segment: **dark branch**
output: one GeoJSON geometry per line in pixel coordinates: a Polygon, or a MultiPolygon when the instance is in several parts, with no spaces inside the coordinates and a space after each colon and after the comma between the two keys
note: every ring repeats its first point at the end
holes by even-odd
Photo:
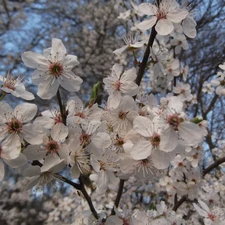
{"type": "Polygon", "coordinates": [[[142,79],[145,72],[145,71],[149,57],[150,53],[150,49],[152,46],[157,33],[155,29],[155,25],[152,29],[151,33],[146,50],[144,54],[144,56],[139,68],[138,73],[136,80],[137,81],[135,81],[138,86],[140,85],[142,79]]]}
{"type": "Polygon", "coordinates": [[[97,220],[99,217],[94,207],[91,199],[86,190],[83,182],[82,177],[80,177],[79,180],[81,189],[80,190],[84,196],[87,202],[92,213],[97,220]]]}
{"type": "Polygon", "coordinates": [[[176,203],[173,208],[172,210],[174,211],[178,211],[176,210],[188,199],[186,198],[188,197],[184,196],[178,201],[176,201],[176,203]]]}
{"type": "Polygon", "coordinates": [[[225,157],[221,158],[216,161],[205,169],[202,174],[203,176],[203,177],[208,173],[210,172],[221,164],[225,162],[225,157]]]}
{"type": "Polygon", "coordinates": [[[64,125],[66,125],[66,118],[65,109],[62,103],[61,96],[60,95],[60,91],[58,88],[57,94],[57,98],[58,104],[60,108],[60,112],[62,119],[64,125]]]}
{"type": "Polygon", "coordinates": [[[73,182],[70,180],[58,174],[57,173],[57,178],[66,183],[74,187],[75,189],[80,190],[81,190],[81,188],[80,184],[78,184],[74,182],[73,182]]]}
{"type": "MultiPolygon", "coordinates": [[[[119,183],[119,188],[117,194],[116,199],[114,204],[116,208],[118,208],[120,200],[122,196],[124,184],[125,182],[126,181],[121,179],[119,183]]],[[[111,212],[111,215],[115,215],[116,214],[114,208],[113,208],[111,212]]]]}

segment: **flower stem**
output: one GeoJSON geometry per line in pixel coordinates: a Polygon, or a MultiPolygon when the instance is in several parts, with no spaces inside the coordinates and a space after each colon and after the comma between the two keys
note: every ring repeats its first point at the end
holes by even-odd
{"type": "Polygon", "coordinates": [[[96,219],[99,219],[99,217],[94,207],[91,199],[86,190],[83,182],[82,177],[80,177],[79,180],[81,189],[80,190],[84,196],[87,202],[92,213],[96,219]]]}
{"type": "Polygon", "coordinates": [[[65,109],[63,105],[60,93],[60,91],[58,88],[57,95],[57,99],[60,110],[60,112],[62,119],[64,125],[66,125],[66,118],[65,109]]]}
{"type": "Polygon", "coordinates": [[[149,57],[150,53],[150,49],[153,45],[153,43],[157,33],[155,29],[155,26],[153,26],[150,37],[149,38],[148,44],[145,51],[144,56],[141,63],[140,62],[140,66],[139,68],[137,77],[135,82],[136,82],[137,85],[140,86],[141,81],[145,72],[145,71],[149,57]]]}
{"type": "MultiPolygon", "coordinates": [[[[116,199],[114,204],[116,208],[118,208],[120,201],[120,200],[122,196],[124,186],[125,180],[123,180],[121,179],[119,183],[119,188],[117,194],[116,199]]],[[[113,208],[111,212],[111,215],[115,215],[116,214],[114,208],[113,208]]]]}

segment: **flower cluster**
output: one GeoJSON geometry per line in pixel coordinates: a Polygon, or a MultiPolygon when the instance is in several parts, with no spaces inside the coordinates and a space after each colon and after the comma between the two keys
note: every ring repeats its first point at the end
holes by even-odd
{"type": "MultiPolygon", "coordinates": [[[[87,105],[74,93],[80,90],[82,79],[73,73],[73,67],[80,65],[76,56],[67,54],[66,48],[60,39],[52,38],[52,47],[43,50],[43,54],[25,51],[22,55],[22,62],[28,67],[35,69],[32,75],[32,82],[38,86],[37,95],[43,99],[52,99],[56,96],[58,103],[52,110],[44,110],[39,112],[36,103],[22,103],[13,108],[4,101],[0,103],[0,157],[4,161],[0,163],[0,180],[4,178],[4,163],[21,172],[25,177],[29,177],[29,181],[26,185],[25,191],[34,187],[43,188],[46,184],[53,187],[58,179],[75,187],[80,195],[86,199],[93,215],[82,212],[78,220],[73,224],[103,224],[108,225],[119,224],[123,225],[160,224],[185,224],[184,212],[177,212],[178,201],[185,199],[194,202],[193,207],[204,219],[204,223],[209,225],[211,221],[221,225],[224,218],[224,210],[220,210],[216,207],[210,209],[202,200],[201,195],[204,182],[202,178],[207,172],[201,170],[200,165],[204,151],[202,146],[204,139],[208,135],[207,126],[207,121],[199,117],[189,117],[188,108],[196,103],[196,95],[192,93],[190,84],[183,82],[187,79],[188,68],[179,61],[178,56],[181,52],[188,49],[187,37],[194,38],[196,34],[196,24],[187,8],[182,7],[174,0],[161,0],[157,6],[150,3],[143,3],[138,6],[132,4],[137,14],[151,17],[133,26],[133,30],[140,30],[144,31],[153,28],[148,42],[148,34],[140,34],[141,40],[137,42],[133,36],[125,39],[126,45],[113,52],[119,58],[128,51],[132,52],[136,68],[127,63],[127,68],[119,62],[113,65],[110,74],[103,78],[103,85],[109,95],[104,106],[96,104],[98,95],[98,84],[93,87],[90,101],[87,105]],[[136,182],[150,183],[156,186],[158,199],[153,209],[143,212],[138,210],[130,213],[121,212],[117,203],[108,204],[107,208],[112,210],[111,216],[103,206],[100,212],[95,210],[90,197],[97,198],[107,195],[108,190],[114,190],[119,182],[120,186],[117,197],[122,193],[124,182],[133,178],[136,182]],[[83,177],[88,177],[94,192],[89,194],[84,187],[83,177]],[[61,88],[74,94],[65,101],[62,101],[60,93],[61,88]],[[141,62],[138,57],[146,44],[147,49],[141,62]],[[61,175],[66,168],[69,172],[69,176],[74,182],[61,175]],[[139,81],[144,77],[148,81],[146,89],[139,81]],[[160,201],[160,193],[166,193],[166,201],[160,201]],[[162,93],[160,97],[151,93],[162,93]],[[140,93],[144,88],[147,93],[140,93]]],[[[33,100],[35,96],[26,90],[20,78],[14,79],[8,74],[5,78],[0,76],[2,86],[1,100],[8,93],[25,100],[33,100]]],[[[224,73],[220,73],[215,80],[210,81],[212,85],[217,86],[216,91],[217,95],[224,95],[224,73]]],[[[59,206],[64,210],[70,212],[71,208],[66,205],[71,204],[71,200],[67,198],[59,206]]],[[[58,221],[60,209],[52,211],[49,221],[58,221]]],[[[204,83],[203,92],[211,93],[211,85],[204,83]]],[[[130,13],[120,14],[120,18],[127,19],[130,13]]],[[[81,212],[88,207],[84,202],[84,207],[80,207],[81,212]]],[[[225,70],[225,65],[220,65],[221,70],[225,70]]]]}

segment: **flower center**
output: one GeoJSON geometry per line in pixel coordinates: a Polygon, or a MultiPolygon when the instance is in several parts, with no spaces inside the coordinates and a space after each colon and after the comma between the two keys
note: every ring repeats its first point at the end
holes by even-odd
{"type": "Polygon", "coordinates": [[[118,81],[116,81],[114,85],[115,85],[115,88],[118,92],[120,90],[121,84],[120,80],[119,79],[118,81]]]}
{"type": "Polygon", "coordinates": [[[167,118],[168,123],[174,128],[174,130],[178,131],[176,130],[178,130],[179,123],[180,125],[181,120],[178,115],[175,114],[170,116],[167,118]]]}
{"type": "Polygon", "coordinates": [[[209,212],[208,217],[211,221],[215,221],[216,217],[214,214],[210,214],[209,212]]]}
{"type": "Polygon", "coordinates": [[[8,124],[8,132],[11,133],[15,133],[17,134],[21,132],[22,130],[22,123],[16,119],[14,118],[12,118],[10,122],[8,124]]]}
{"type": "Polygon", "coordinates": [[[77,116],[83,119],[85,118],[85,114],[82,112],[78,112],[74,115],[77,116]]]}
{"type": "Polygon", "coordinates": [[[2,86],[9,89],[14,90],[15,90],[16,79],[8,79],[7,81],[6,79],[2,86]]]}
{"type": "Polygon", "coordinates": [[[115,142],[116,147],[117,146],[121,146],[125,143],[123,139],[121,138],[117,138],[115,142]]]}
{"type": "Polygon", "coordinates": [[[126,117],[128,113],[129,112],[124,112],[120,111],[118,115],[118,118],[122,120],[124,120],[126,117]]]}
{"type": "Polygon", "coordinates": [[[55,124],[64,122],[62,120],[62,119],[61,115],[58,111],[54,116],[53,118],[55,122],[55,124]]]}
{"type": "Polygon", "coordinates": [[[150,141],[153,147],[158,147],[160,143],[160,136],[158,134],[154,133],[150,138],[150,141]]]}
{"type": "Polygon", "coordinates": [[[166,12],[162,9],[163,10],[158,10],[157,15],[156,16],[158,20],[162,19],[166,19],[166,12]]]}
{"type": "Polygon", "coordinates": [[[53,140],[49,142],[48,142],[46,146],[46,150],[51,153],[55,153],[58,152],[59,148],[59,146],[57,142],[53,140]]]}
{"type": "Polygon", "coordinates": [[[58,62],[53,62],[55,63],[51,63],[50,67],[49,65],[49,69],[50,75],[51,75],[57,78],[61,76],[63,72],[63,66],[58,62]]]}
{"type": "Polygon", "coordinates": [[[91,135],[86,134],[82,134],[80,137],[80,143],[85,145],[85,146],[89,144],[91,140],[91,135]]]}

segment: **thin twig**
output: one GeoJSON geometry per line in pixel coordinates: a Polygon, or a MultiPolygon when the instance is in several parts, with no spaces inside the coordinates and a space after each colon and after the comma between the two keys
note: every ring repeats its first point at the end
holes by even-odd
{"type": "Polygon", "coordinates": [[[186,198],[188,197],[184,196],[178,201],[177,201],[172,210],[174,211],[178,211],[176,210],[188,199],[186,198]]]}
{"type": "Polygon", "coordinates": [[[92,213],[96,219],[99,219],[98,213],[96,211],[94,207],[91,199],[86,190],[83,182],[82,177],[80,177],[79,180],[81,189],[80,190],[84,196],[86,200],[88,203],[90,209],[92,213]]]}
{"type": "Polygon", "coordinates": [[[225,157],[224,157],[222,158],[221,158],[216,161],[205,169],[204,169],[202,174],[203,176],[203,177],[208,173],[210,172],[221,164],[225,162],[225,157]]]}
{"type": "Polygon", "coordinates": [[[135,82],[136,82],[137,85],[140,86],[141,81],[145,72],[145,71],[149,57],[150,53],[150,49],[152,46],[157,33],[155,29],[155,26],[153,26],[150,37],[149,38],[148,44],[145,51],[144,56],[141,63],[139,68],[137,77],[135,82]]]}
{"type": "MultiPolygon", "coordinates": [[[[114,204],[117,209],[118,207],[120,202],[121,196],[122,198],[123,189],[125,181],[126,180],[122,180],[122,178],[119,183],[119,186],[115,202],[114,204]]],[[[111,212],[111,215],[115,215],[116,214],[114,208],[113,208],[111,212]]]]}
{"type": "Polygon", "coordinates": [[[70,180],[58,174],[57,173],[57,178],[66,183],[74,187],[75,189],[80,190],[81,190],[81,188],[80,184],[78,184],[74,182],[73,182],[70,180]]]}
{"type": "Polygon", "coordinates": [[[66,125],[66,117],[64,107],[62,103],[60,92],[60,91],[58,88],[57,95],[57,99],[60,110],[61,115],[62,119],[64,125],[66,125]]]}

